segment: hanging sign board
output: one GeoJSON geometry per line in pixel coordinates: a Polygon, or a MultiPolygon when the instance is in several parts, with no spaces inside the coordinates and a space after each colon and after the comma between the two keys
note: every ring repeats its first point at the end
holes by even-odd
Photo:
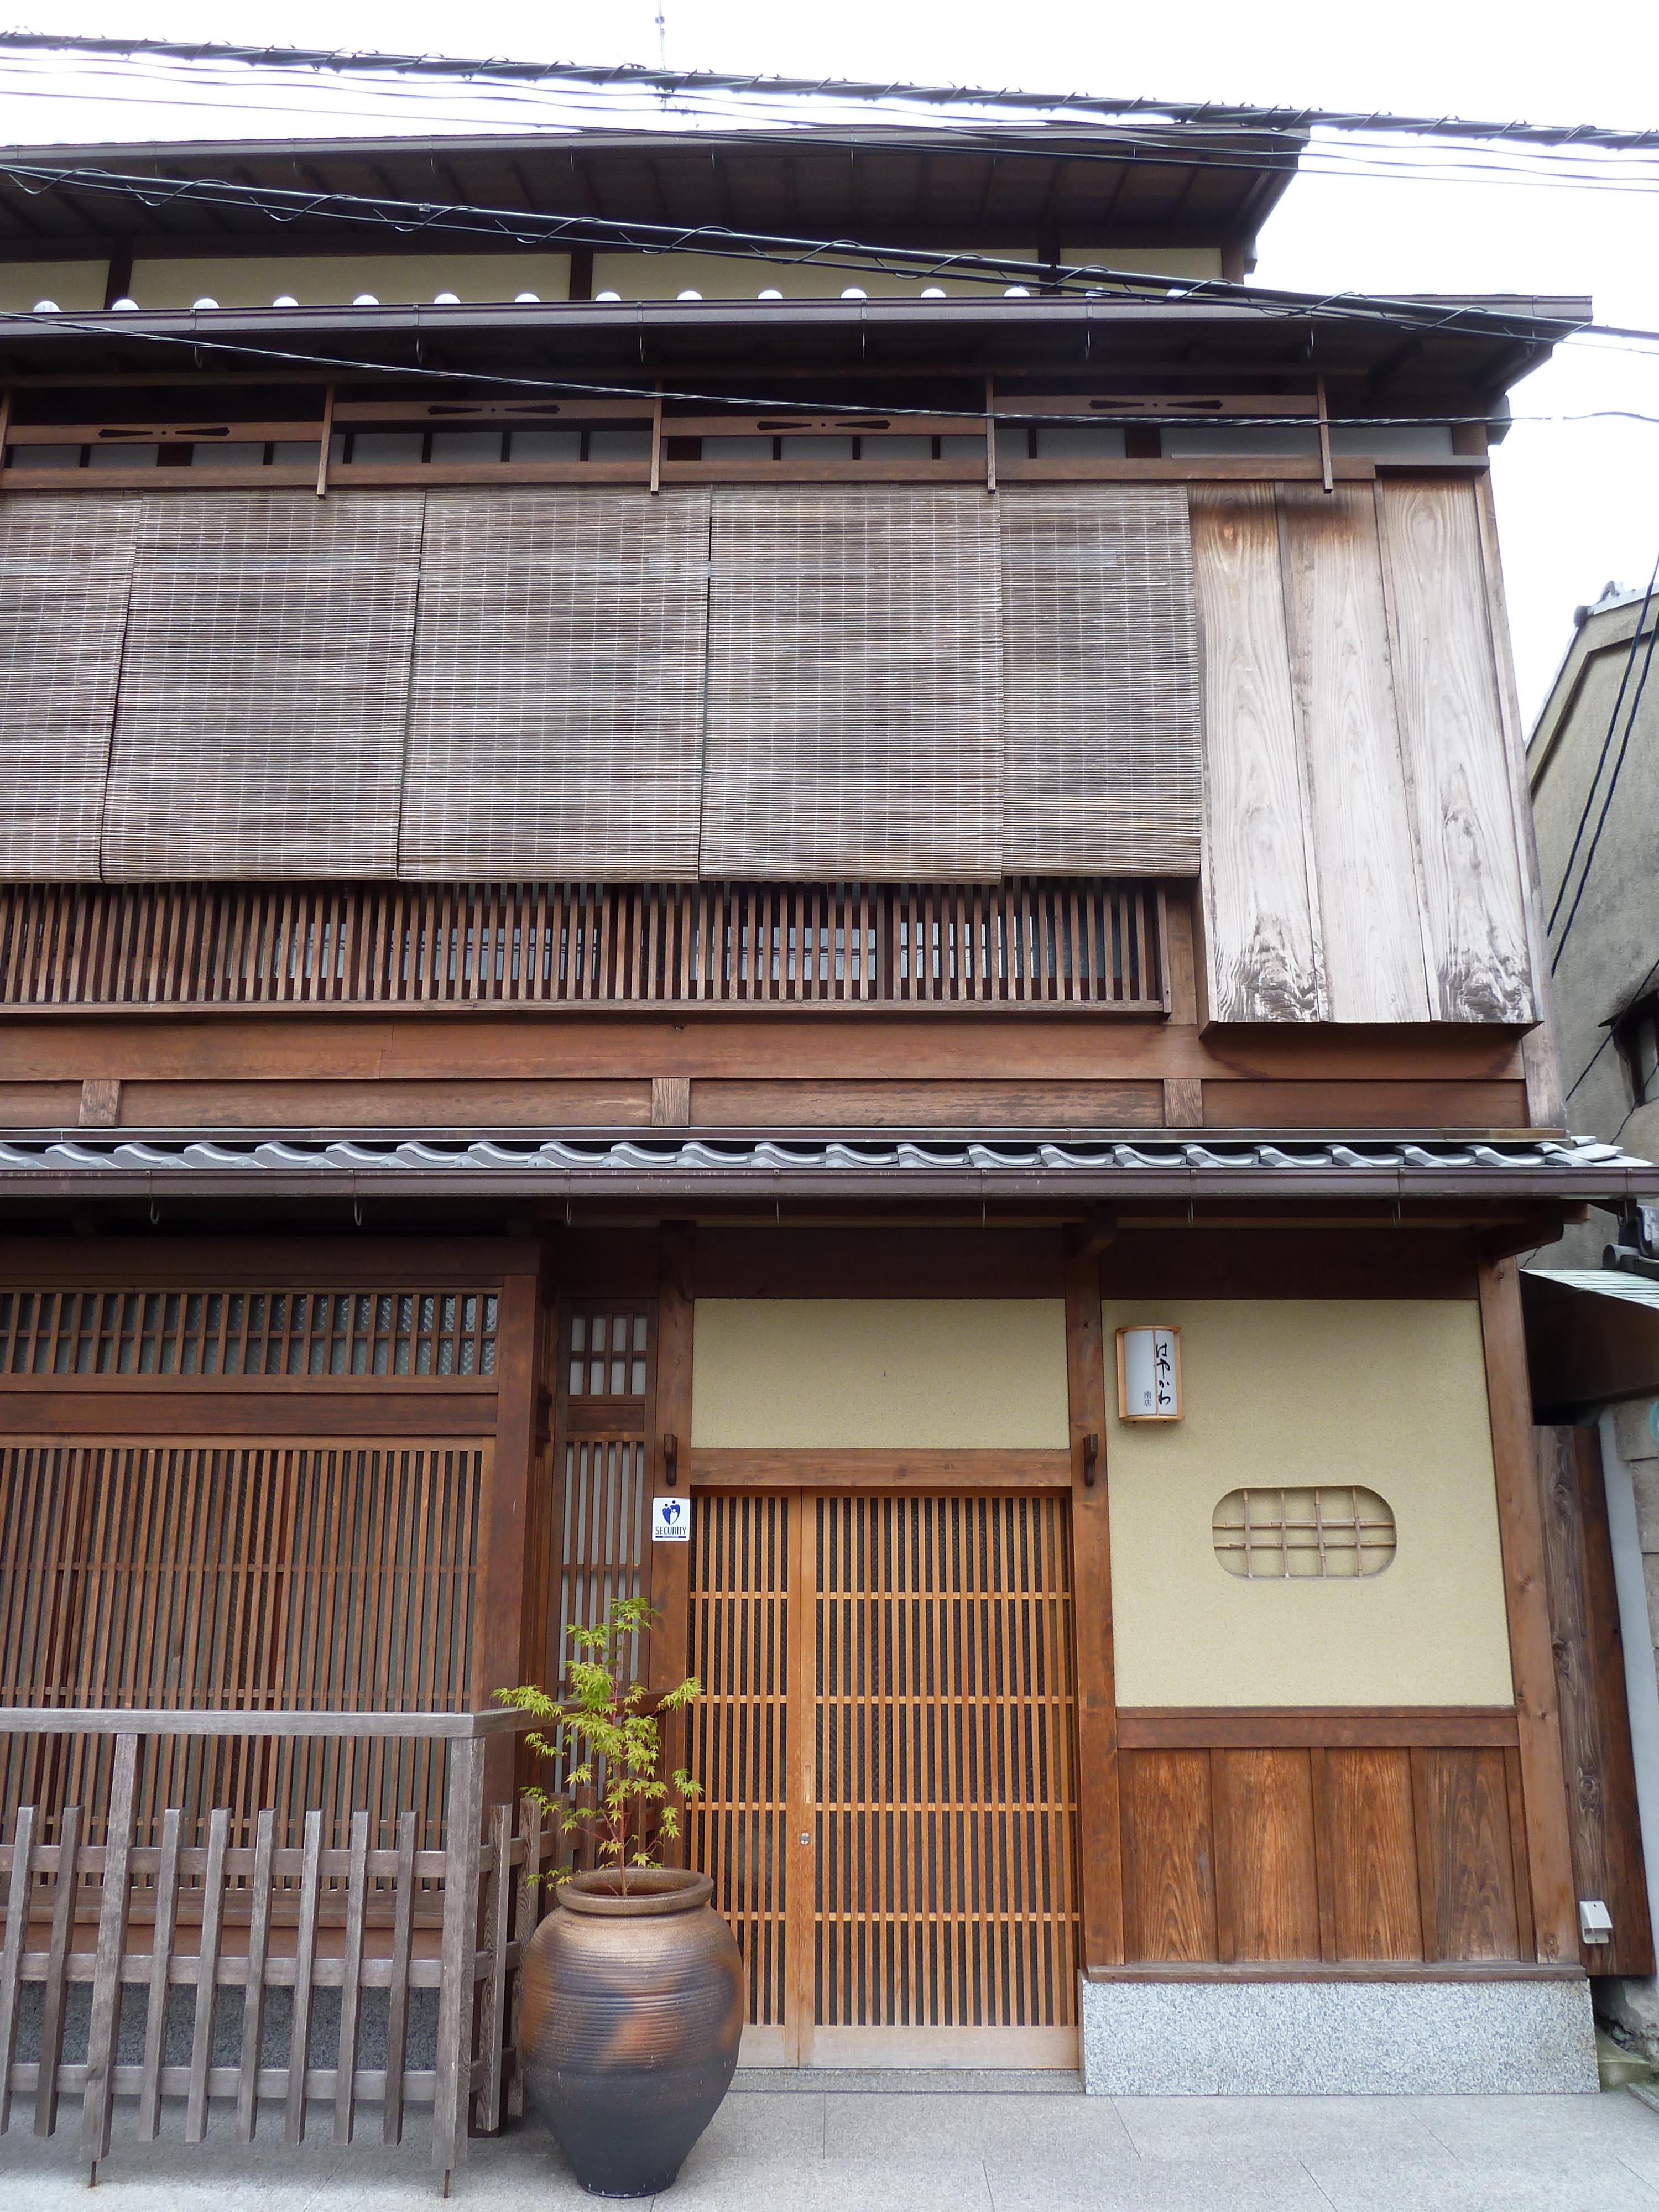
{"type": "Polygon", "coordinates": [[[1119,1328],[1116,1333],[1120,1419],[1126,1422],[1178,1420],[1182,1417],[1180,1328],[1162,1324],[1119,1328]]]}
{"type": "Polygon", "coordinates": [[[690,1531],[690,1501],[689,1498],[660,1494],[653,1499],[653,1540],[660,1542],[689,1542],[690,1531]]]}

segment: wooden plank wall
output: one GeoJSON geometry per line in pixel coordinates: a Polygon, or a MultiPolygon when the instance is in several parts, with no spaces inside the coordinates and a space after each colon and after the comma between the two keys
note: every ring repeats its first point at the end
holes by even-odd
{"type": "Polygon", "coordinates": [[[1528,953],[1525,894],[1475,490],[1468,483],[1401,478],[1322,494],[1299,486],[1195,486],[1190,493],[1205,681],[1206,811],[1204,912],[1210,1012],[1219,1021],[1530,1022],[1540,1000],[1528,953]]]}
{"type": "Polygon", "coordinates": [[[1655,1972],[1655,1955],[1636,1795],[1622,1648],[1598,1435],[1595,1428],[1547,1426],[1535,1431],[1549,1610],[1559,1694],[1569,1834],[1576,1895],[1606,1901],[1614,1925],[1611,1944],[1579,1947],[1582,1961],[1591,1972],[1644,1976],[1655,1972]]]}
{"type": "Polygon", "coordinates": [[[1238,1964],[1277,1961],[1488,1962],[1531,1960],[1534,1940],[1515,1716],[1510,1712],[1141,1711],[1121,1713],[1124,1926],[1127,1961],[1238,1964]]]}

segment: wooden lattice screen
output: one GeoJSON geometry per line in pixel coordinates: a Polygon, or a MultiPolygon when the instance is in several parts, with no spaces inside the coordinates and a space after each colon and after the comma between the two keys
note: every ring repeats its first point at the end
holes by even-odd
{"type": "Polygon", "coordinates": [[[1155,886],[1117,880],[1029,878],[998,885],[659,884],[0,885],[0,1003],[9,1006],[700,1002],[1080,1005],[1135,1013],[1164,1006],[1161,899],[1155,886]]]}
{"type": "Polygon", "coordinates": [[[817,2021],[827,2026],[1058,2027],[1075,2021],[1078,1941],[1069,1546],[1065,1498],[1051,1493],[1032,1498],[823,1498],[816,1502],[815,1837],[818,1864],[814,1977],[817,2021]]]}
{"type": "Polygon", "coordinates": [[[744,1496],[702,1493],[696,1499],[691,1560],[690,1663],[705,1685],[692,1729],[693,1765],[705,1793],[690,1820],[691,1863],[707,1869],[746,1958],[754,2051],[797,2058],[813,2033],[901,2030],[1054,2031],[1075,2027],[1079,1938],[1068,1504],[1063,1497],[744,1496]]]}
{"type": "Polygon", "coordinates": [[[688,1826],[689,1863],[713,1875],[714,1905],[736,1933],[748,1970],[749,2024],[761,2029],[781,2029],[788,2001],[784,1896],[788,1863],[788,1692],[790,1522],[802,1510],[799,1499],[785,1497],[699,1495],[694,1514],[690,1667],[703,1687],[691,1721],[690,1763],[704,1793],[691,1806],[688,1826]]]}
{"type": "MultiPolygon", "coordinates": [[[[467,1710],[471,1702],[478,1511],[490,1464],[489,1444],[327,1440],[272,1443],[21,1443],[0,1452],[0,1700],[10,1704],[270,1710],[467,1710]]],[[[442,1808],[442,1747],[428,1742],[289,1741],[257,1747],[252,1739],[177,1737],[145,1765],[141,1834],[171,1805],[184,1808],[187,1837],[213,1806],[230,1808],[234,1838],[246,1842],[261,1806],[276,1808],[279,1835],[295,1844],[306,1808],[322,1807],[342,1846],[351,1807],[368,1806],[375,1816],[378,1847],[395,1844],[398,1811],[412,1806],[435,1841],[442,1808]]],[[[108,1737],[0,1738],[0,1809],[33,1802],[49,1823],[70,1802],[100,1817],[107,1800],[108,1737]]]]}
{"type": "Polygon", "coordinates": [[[493,1373],[500,1300],[495,1292],[482,1291],[133,1290],[0,1291],[0,1373],[146,1376],[370,1375],[413,1378],[493,1373]]]}

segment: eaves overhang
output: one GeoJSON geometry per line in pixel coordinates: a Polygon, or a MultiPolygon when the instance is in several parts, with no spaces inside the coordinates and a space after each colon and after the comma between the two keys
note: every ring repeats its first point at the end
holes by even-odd
{"type": "Polygon", "coordinates": [[[406,1196],[507,1200],[578,1197],[692,1202],[704,1200],[1023,1201],[1099,1204],[1133,1200],[1532,1200],[1610,1204],[1659,1194],[1659,1169],[1607,1143],[1572,1140],[1455,1143],[942,1140],[857,1134],[815,1139],[653,1135],[375,1139],[100,1136],[70,1132],[0,1139],[0,1198],[406,1196]]]}

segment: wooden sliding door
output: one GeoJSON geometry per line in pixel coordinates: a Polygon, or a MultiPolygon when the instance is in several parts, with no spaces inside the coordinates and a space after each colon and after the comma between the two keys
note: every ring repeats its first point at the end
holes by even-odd
{"type": "Polygon", "coordinates": [[[694,1532],[690,1658],[706,1688],[694,1732],[694,1759],[706,1793],[691,1825],[692,1863],[707,1868],[744,1950],[750,1978],[749,2063],[1068,2066],[1076,2063],[1077,1888],[1068,1502],[1063,1496],[702,1495],[694,1532]]]}

